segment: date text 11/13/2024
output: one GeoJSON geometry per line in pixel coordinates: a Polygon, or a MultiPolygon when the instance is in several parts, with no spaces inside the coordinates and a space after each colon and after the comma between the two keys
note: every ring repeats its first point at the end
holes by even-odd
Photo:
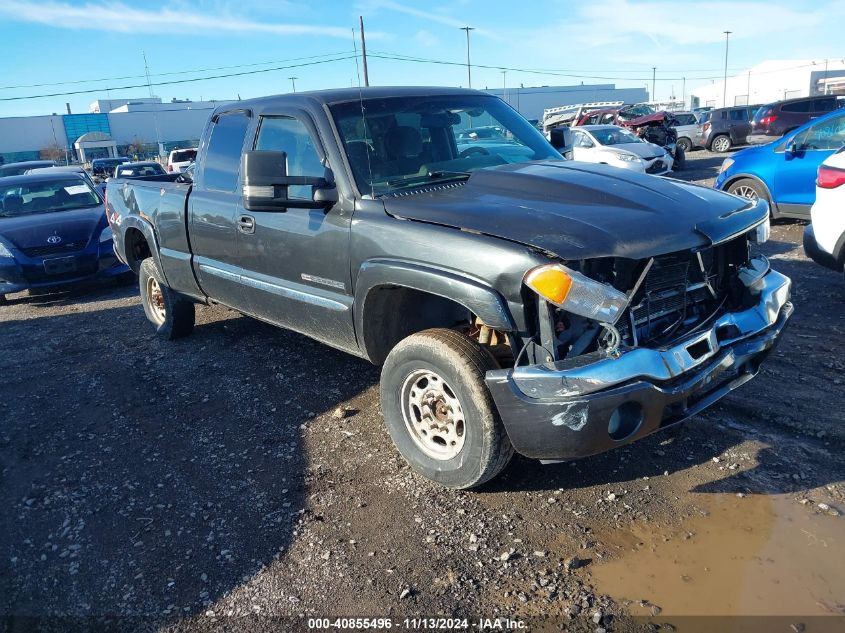
{"type": "Polygon", "coordinates": [[[419,617],[397,620],[387,617],[377,617],[371,618],[361,617],[359,618],[309,618],[307,623],[310,630],[349,629],[360,630],[364,629],[381,630],[397,629],[412,630],[466,630],[471,629],[492,631],[497,630],[523,630],[527,628],[527,623],[521,620],[506,618],[481,618],[473,619],[465,618],[419,617]]]}

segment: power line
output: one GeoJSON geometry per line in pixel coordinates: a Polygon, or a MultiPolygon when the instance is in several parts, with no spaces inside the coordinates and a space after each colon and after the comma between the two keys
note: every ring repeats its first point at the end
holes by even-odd
{"type": "MultiPolygon", "coordinates": [[[[177,75],[252,67],[273,64],[316,59],[352,54],[352,50],[339,52],[269,61],[203,68],[199,68],[155,73],[151,73],[149,77],[161,77],[177,75]]],[[[0,86],[0,90],[7,90],[27,88],[94,83],[106,81],[115,81],[133,79],[146,78],[146,74],[111,77],[71,80],[29,84],[0,86]]]]}
{"type": "MultiPolygon", "coordinates": [[[[188,83],[255,74],[284,70],[353,59],[356,55],[347,56],[289,65],[271,68],[237,72],[205,77],[155,82],[155,86],[171,85],[188,83]]],[[[103,87],[98,88],[36,95],[5,97],[0,97],[0,102],[74,95],[96,93],[105,90],[122,90],[148,87],[147,83],[130,85],[103,87]]]]}
{"type": "MultiPolygon", "coordinates": [[[[542,69],[520,68],[496,65],[486,65],[473,63],[474,67],[500,71],[505,70],[525,73],[583,79],[627,81],[651,81],[653,77],[624,77],[577,74],[564,69],[542,69]]],[[[416,57],[400,54],[381,51],[372,51],[369,56],[394,61],[406,61],[456,66],[466,66],[463,62],[416,57]]],[[[661,81],[667,81],[671,80],[680,81],[685,79],[699,81],[721,79],[723,75],[703,76],[696,77],[687,75],[676,77],[660,77],[661,81]]],[[[755,75],[776,73],[795,69],[813,67],[819,65],[812,63],[763,71],[752,72],[755,75]]]]}

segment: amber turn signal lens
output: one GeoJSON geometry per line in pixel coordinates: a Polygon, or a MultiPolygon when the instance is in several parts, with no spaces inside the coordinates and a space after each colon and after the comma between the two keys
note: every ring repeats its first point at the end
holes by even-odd
{"type": "Polygon", "coordinates": [[[525,283],[533,290],[550,302],[554,304],[561,305],[565,300],[572,286],[572,278],[564,271],[556,267],[540,267],[542,268],[532,270],[525,279],[525,283]]]}

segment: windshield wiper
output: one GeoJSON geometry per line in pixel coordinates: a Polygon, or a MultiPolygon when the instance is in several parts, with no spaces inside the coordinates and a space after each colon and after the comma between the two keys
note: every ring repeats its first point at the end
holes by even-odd
{"type": "Polygon", "coordinates": [[[435,170],[428,173],[428,179],[436,178],[451,177],[468,178],[471,176],[471,172],[463,171],[435,170]]]}

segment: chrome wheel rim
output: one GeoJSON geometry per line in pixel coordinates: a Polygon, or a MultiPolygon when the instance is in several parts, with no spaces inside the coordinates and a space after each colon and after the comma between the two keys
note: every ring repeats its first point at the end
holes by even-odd
{"type": "Polygon", "coordinates": [[[407,431],[417,447],[428,456],[434,459],[444,461],[456,457],[462,450],[466,436],[466,426],[461,403],[449,385],[437,373],[427,369],[413,371],[405,380],[400,393],[403,416],[407,431]]]}
{"type": "Polygon", "coordinates": [[[747,199],[756,201],[758,199],[758,195],[756,191],[751,187],[746,185],[741,185],[734,188],[732,192],[733,194],[747,199]]]}
{"type": "Polygon", "coordinates": [[[146,284],[146,288],[151,314],[158,325],[164,323],[166,315],[166,310],[163,293],[160,285],[155,278],[149,277],[146,284]]]}
{"type": "Polygon", "coordinates": [[[715,148],[717,152],[722,152],[726,151],[729,147],[729,141],[724,137],[720,137],[714,142],[715,148]]]}

